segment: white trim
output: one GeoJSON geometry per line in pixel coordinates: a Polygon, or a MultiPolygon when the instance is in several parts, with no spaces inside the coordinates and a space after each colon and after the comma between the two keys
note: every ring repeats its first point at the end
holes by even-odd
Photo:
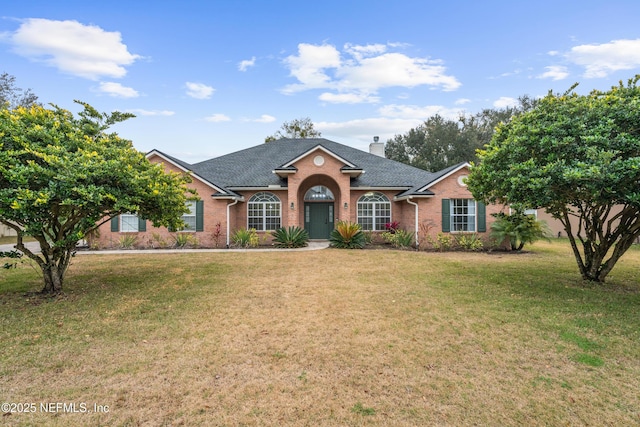
{"type": "Polygon", "coordinates": [[[411,200],[411,197],[410,197],[406,199],[407,203],[415,206],[415,214],[414,212],[415,220],[415,233],[414,237],[416,245],[419,249],[420,244],[419,243],[419,205],[411,200]]]}
{"type": "Polygon", "coordinates": [[[374,192],[382,195],[388,202],[379,201],[369,202],[361,202],[361,199],[367,195],[365,194],[361,195],[356,201],[355,211],[356,215],[356,222],[360,225],[359,218],[372,218],[372,230],[365,230],[368,231],[385,231],[385,229],[376,230],[376,219],[379,218],[375,214],[377,204],[385,203],[389,203],[389,222],[393,221],[393,204],[391,199],[385,194],[379,191],[374,192]],[[360,203],[373,203],[373,215],[371,216],[361,217],[358,215],[359,207],[360,203]]]}
{"type": "Polygon", "coordinates": [[[350,175],[352,177],[357,177],[365,173],[365,171],[361,169],[357,169],[355,170],[341,170],[341,173],[350,175]]]}
{"type": "Polygon", "coordinates": [[[445,179],[464,168],[469,168],[471,165],[467,162],[449,172],[436,180],[419,189],[418,192],[422,192],[445,179]]]}
{"type": "Polygon", "coordinates": [[[426,195],[413,194],[409,195],[400,197],[394,197],[393,201],[401,201],[405,200],[407,201],[414,198],[432,198],[436,196],[434,195],[426,195]]]}
{"type": "Polygon", "coordinates": [[[292,160],[281,166],[281,168],[285,168],[291,166],[296,162],[305,157],[306,157],[315,151],[320,150],[324,152],[328,155],[342,162],[350,167],[357,167],[356,165],[342,158],[319,144],[313,148],[305,152],[292,160]]]}
{"type": "Polygon", "coordinates": [[[181,170],[187,173],[191,176],[196,178],[203,183],[219,192],[219,193],[228,194],[226,191],[209,182],[209,181],[201,177],[197,174],[190,170],[185,168],[179,164],[173,161],[162,153],[154,149],[146,154],[146,158],[149,159],[153,154],[161,158],[165,161],[175,166],[181,170]]]}
{"type": "MultiPolygon", "coordinates": [[[[451,198],[447,200],[449,200],[450,206],[450,214],[449,219],[450,229],[449,233],[478,233],[478,203],[475,199],[471,198],[451,198]],[[473,213],[474,220],[473,222],[474,226],[474,230],[453,230],[453,220],[454,216],[453,209],[454,211],[453,202],[455,200],[466,200],[467,202],[472,201],[474,205],[474,215],[473,213]]],[[[468,214],[464,217],[469,217],[470,215],[468,214]]],[[[462,215],[456,215],[459,216],[464,216],[462,215]]],[[[467,206],[468,209],[468,203],[467,206]]]]}

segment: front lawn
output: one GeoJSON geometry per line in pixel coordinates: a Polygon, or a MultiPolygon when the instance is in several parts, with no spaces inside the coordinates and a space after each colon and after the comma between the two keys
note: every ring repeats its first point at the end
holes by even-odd
{"type": "Polygon", "coordinates": [[[384,250],[173,254],[79,255],[74,259],[63,296],[50,300],[24,294],[41,288],[39,273],[26,266],[0,273],[0,394],[3,402],[37,404],[35,413],[0,414],[2,425],[127,425],[297,425],[322,426],[347,425],[504,425],[636,425],[640,418],[640,249],[630,250],[615,267],[604,287],[582,283],[567,241],[535,244],[526,254],[436,253],[384,250]]]}

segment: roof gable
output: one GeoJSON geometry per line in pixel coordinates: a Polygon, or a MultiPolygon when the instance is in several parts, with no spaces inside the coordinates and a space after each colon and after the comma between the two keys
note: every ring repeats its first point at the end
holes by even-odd
{"type": "Polygon", "coordinates": [[[321,151],[341,162],[346,166],[350,168],[357,168],[357,166],[349,161],[345,159],[334,153],[320,144],[317,145],[304,153],[302,153],[295,158],[282,165],[279,169],[284,168],[292,167],[295,163],[317,151],[321,151]]]}
{"type": "Polygon", "coordinates": [[[463,162],[458,164],[442,170],[433,175],[436,175],[432,181],[428,183],[418,191],[421,192],[425,191],[431,187],[447,178],[462,169],[466,168],[468,169],[471,165],[467,162],[463,162]]]}
{"type": "Polygon", "coordinates": [[[200,176],[191,169],[191,165],[187,163],[176,158],[166,154],[158,150],[154,149],[146,154],[146,158],[148,159],[154,156],[159,157],[165,161],[175,166],[192,177],[197,179],[206,185],[210,187],[216,191],[223,194],[229,194],[226,190],[221,187],[216,185],[205,178],[200,176]]]}

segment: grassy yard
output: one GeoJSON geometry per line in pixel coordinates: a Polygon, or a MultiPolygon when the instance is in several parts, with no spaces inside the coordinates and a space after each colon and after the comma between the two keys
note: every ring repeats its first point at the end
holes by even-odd
{"type": "Polygon", "coordinates": [[[0,414],[0,424],[65,426],[254,425],[362,426],[445,425],[543,426],[552,425],[636,425],[640,423],[640,250],[634,247],[616,266],[605,288],[582,283],[567,242],[538,243],[526,254],[423,253],[379,250],[363,251],[326,250],[307,252],[279,252],[77,256],[73,261],[63,297],[47,301],[24,293],[41,288],[37,273],[28,267],[0,272],[0,391],[1,402],[36,403],[36,413],[0,414]],[[58,413],[42,412],[41,404],[76,403],[75,414],[53,405],[58,413]]]}

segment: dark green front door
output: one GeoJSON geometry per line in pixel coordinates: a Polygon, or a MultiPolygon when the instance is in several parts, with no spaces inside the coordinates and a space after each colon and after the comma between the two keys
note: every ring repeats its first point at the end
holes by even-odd
{"type": "Polygon", "coordinates": [[[312,203],[305,203],[305,229],[309,234],[309,239],[328,239],[330,234],[334,227],[334,202],[314,202],[312,203]]]}

